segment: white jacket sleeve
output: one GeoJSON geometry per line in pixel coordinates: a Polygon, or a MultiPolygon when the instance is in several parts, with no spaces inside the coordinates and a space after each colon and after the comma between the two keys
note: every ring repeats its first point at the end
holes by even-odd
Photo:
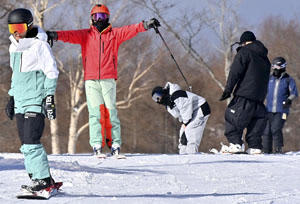
{"type": "Polygon", "coordinates": [[[39,57],[41,68],[43,72],[46,76],[46,78],[44,82],[45,94],[44,92],[46,98],[47,95],[54,95],[55,93],[57,80],[59,72],[57,68],[55,59],[52,53],[52,51],[48,43],[46,42],[40,42],[43,44],[40,46],[39,53],[42,56],[39,56],[39,57]]]}

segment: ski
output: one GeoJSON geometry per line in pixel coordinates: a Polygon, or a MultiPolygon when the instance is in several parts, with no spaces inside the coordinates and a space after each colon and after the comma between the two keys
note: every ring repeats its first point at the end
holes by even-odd
{"type": "Polygon", "coordinates": [[[106,159],[107,157],[107,155],[102,153],[101,154],[93,155],[96,157],[100,159],[106,159]]]}
{"type": "Polygon", "coordinates": [[[118,159],[126,159],[126,156],[122,154],[118,154],[116,155],[111,155],[111,157],[118,159]]]}

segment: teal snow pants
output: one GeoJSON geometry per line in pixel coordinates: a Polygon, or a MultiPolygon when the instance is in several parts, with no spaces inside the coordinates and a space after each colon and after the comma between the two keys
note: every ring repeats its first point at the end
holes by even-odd
{"type": "Polygon", "coordinates": [[[32,175],[32,179],[42,179],[50,177],[50,173],[48,161],[46,152],[43,146],[40,142],[41,137],[44,129],[44,115],[40,113],[35,113],[31,112],[33,113],[16,114],[17,126],[19,135],[22,145],[20,149],[24,156],[24,163],[27,173],[32,175]]]}
{"type": "Polygon", "coordinates": [[[120,122],[117,114],[116,101],[116,83],[115,79],[103,79],[101,80],[89,80],[85,81],[85,86],[87,102],[89,114],[89,127],[90,143],[91,147],[100,146],[104,147],[106,142],[109,148],[114,147],[121,147],[121,131],[120,122]]]}

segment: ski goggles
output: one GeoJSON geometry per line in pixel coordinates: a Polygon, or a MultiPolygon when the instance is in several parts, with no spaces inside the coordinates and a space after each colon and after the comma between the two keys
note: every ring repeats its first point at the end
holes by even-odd
{"type": "Polygon", "coordinates": [[[109,15],[105,13],[96,13],[92,14],[91,18],[93,19],[91,20],[98,21],[100,19],[101,20],[105,20],[109,18],[109,15]]]}
{"type": "Polygon", "coordinates": [[[15,32],[19,33],[23,33],[27,31],[28,29],[28,27],[26,23],[23,23],[19,24],[8,24],[9,32],[12,34],[16,33],[15,32]]]}
{"type": "Polygon", "coordinates": [[[157,92],[155,92],[152,97],[153,100],[157,103],[159,103],[160,102],[162,98],[162,94],[157,92]]]}
{"type": "Polygon", "coordinates": [[[275,69],[281,69],[286,68],[287,63],[285,63],[281,65],[273,64],[272,63],[272,68],[275,69]]]}

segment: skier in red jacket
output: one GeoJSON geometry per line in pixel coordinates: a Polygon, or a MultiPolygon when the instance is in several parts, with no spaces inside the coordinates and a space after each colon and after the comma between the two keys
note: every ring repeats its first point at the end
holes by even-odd
{"type": "Polygon", "coordinates": [[[105,156],[101,151],[105,144],[105,131],[106,133],[106,141],[111,150],[111,155],[117,155],[120,153],[121,139],[121,133],[120,122],[117,115],[116,102],[116,87],[118,51],[119,47],[123,42],[136,36],[139,32],[143,32],[151,28],[160,26],[159,21],[154,18],[148,21],[143,21],[139,23],[118,28],[113,28],[109,22],[110,13],[108,9],[105,5],[97,4],[92,9],[90,14],[92,23],[89,29],[62,31],[47,31],[48,37],[48,41],[58,40],[81,45],[82,57],[84,72],[85,88],[89,114],[89,121],[90,143],[96,156],[101,157],[105,156]]]}

